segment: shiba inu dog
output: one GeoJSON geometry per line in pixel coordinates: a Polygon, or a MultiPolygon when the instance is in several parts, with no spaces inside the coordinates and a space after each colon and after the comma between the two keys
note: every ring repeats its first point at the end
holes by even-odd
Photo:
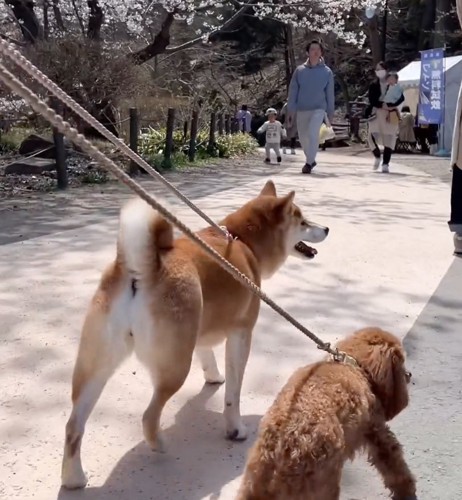
{"type": "MultiPolygon", "coordinates": [[[[259,314],[260,299],[237,281],[197,245],[186,237],[174,238],[173,226],[142,200],[137,199],[129,202],[121,211],[116,258],[104,272],[85,319],[72,384],[72,412],[66,427],[65,445],[62,472],[62,485],[68,488],[77,488],[86,486],[86,478],[82,468],[80,450],[85,424],[107,381],[122,361],[134,351],[140,360],[151,373],[154,387],[153,396],[142,418],[145,439],[152,448],[160,451],[163,447],[159,431],[161,413],[166,403],[182,386],[189,372],[194,350],[200,359],[206,383],[221,384],[225,379],[219,372],[212,347],[226,340],[226,378],[224,414],[227,438],[234,440],[244,440],[247,433],[240,416],[240,392],[251,343],[252,332],[259,314]]],[[[294,192],[278,198],[273,182],[268,181],[259,195],[220,222],[233,238],[227,238],[215,228],[208,227],[198,232],[201,238],[259,286],[262,280],[273,275],[291,254],[312,259],[317,252],[303,242],[321,243],[327,236],[329,229],[310,222],[294,203],[294,192]]]]}

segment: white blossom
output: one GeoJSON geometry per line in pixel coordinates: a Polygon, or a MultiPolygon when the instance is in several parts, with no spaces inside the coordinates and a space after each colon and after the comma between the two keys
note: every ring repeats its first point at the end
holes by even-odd
{"type": "MultiPolygon", "coordinates": [[[[119,42],[139,39],[145,41],[156,32],[166,12],[174,12],[176,19],[189,25],[200,22],[200,27],[195,27],[196,36],[205,38],[234,14],[239,6],[244,7],[247,0],[240,0],[237,8],[235,2],[220,0],[98,0],[98,4],[101,8],[104,15],[102,30],[103,37],[114,39],[119,42]]],[[[253,12],[259,19],[275,19],[296,27],[300,27],[323,34],[334,33],[346,42],[362,46],[366,38],[363,21],[366,7],[381,9],[385,0],[261,0],[253,5],[253,12]]],[[[90,11],[86,0],[59,0],[58,4],[68,33],[73,31],[77,33],[87,26],[90,11]]],[[[5,3],[0,2],[0,26],[4,33],[14,33],[17,28],[11,10],[5,3]]],[[[43,0],[36,0],[35,13],[39,21],[43,23],[43,0]]],[[[57,35],[57,28],[52,9],[49,9],[50,29],[53,35],[57,35]]]]}

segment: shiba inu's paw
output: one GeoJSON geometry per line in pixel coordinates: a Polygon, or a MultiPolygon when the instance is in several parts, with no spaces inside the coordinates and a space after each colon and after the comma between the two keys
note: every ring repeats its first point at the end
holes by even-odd
{"type": "Polygon", "coordinates": [[[166,453],[166,449],[165,442],[161,435],[159,434],[158,434],[155,441],[153,442],[147,442],[153,452],[164,454],[162,453],[166,453]]]}
{"type": "Polygon", "coordinates": [[[65,488],[70,490],[84,488],[87,484],[87,478],[80,464],[75,461],[67,462],[68,463],[63,464],[62,477],[62,486],[65,488]]]}
{"type": "Polygon", "coordinates": [[[234,441],[243,441],[247,439],[247,430],[244,424],[240,423],[239,425],[234,428],[227,430],[226,435],[227,439],[234,441]]]}

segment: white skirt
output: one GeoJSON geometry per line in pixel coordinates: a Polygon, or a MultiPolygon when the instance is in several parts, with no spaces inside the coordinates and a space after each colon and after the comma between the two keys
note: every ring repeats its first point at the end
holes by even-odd
{"type": "Polygon", "coordinates": [[[374,136],[374,138],[382,143],[384,146],[394,150],[399,131],[399,124],[393,124],[387,121],[388,111],[384,109],[374,109],[376,116],[368,122],[369,129],[369,133],[374,136]]]}

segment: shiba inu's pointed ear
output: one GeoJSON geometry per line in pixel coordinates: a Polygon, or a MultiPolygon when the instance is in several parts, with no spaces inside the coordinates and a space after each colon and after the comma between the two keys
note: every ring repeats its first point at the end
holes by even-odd
{"type": "Polygon", "coordinates": [[[282,211],[282,213],[286,214],[290,213],[295,195],[295,191],[292,191],[283,197],[278,200],[278,206],[277,204],[278,209],[282,211]]]}
{"type": "Polygon", "coordinates": [[[272,196],[276,197],[277,196],[276,192],[276,188],[273,181],[271,180],[268,180],[260,193],[260,196],[272,196]]]}

